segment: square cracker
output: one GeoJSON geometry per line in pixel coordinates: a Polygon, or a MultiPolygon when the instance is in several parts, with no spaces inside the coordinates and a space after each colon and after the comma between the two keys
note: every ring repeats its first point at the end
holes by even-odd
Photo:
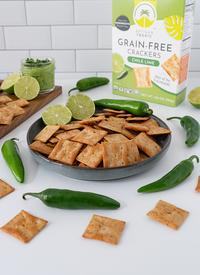
{"type": "Polygon", "coordinates": [[[121,134],[115,133],[117,134],[107,134],[104,138],[106,141],[111,142],[125,142],[129,140],[128,138],[121,134]]]}
{"type": "Polygon", "coordinates": [[[140,67],[136,68],[133,68],[133,71],[135,78],[136,87],[152,87],[151,80],[150,72],[150,68],[148,67],[140,67]]]}
{"type": "Polygon", "coordinates": [[[166,61],[161,65],[162,67],[167,73],[171,78],[173,81],[177,80],[179,76],[180,66],[180,61],[177,55],[175,54],[173,55],[166,61]]]}
{"type": "Polygon", "coordinates": [[[127,154],[128,164],[133,164],[139,162],[141,160],[140,157],[139,151],[137,146],[134,140],[130,140],[126,142],[127,146],[127,154]]]}
{"type": "Polygon", "coordinates": [[[0,229],[1,230],[11,235],[16,238],[25,243],[28,243],[34,236],[38,234],[41,229],[47,224],[47,221],[34,216],[30,214],[23,210],[19,213],[15,217],[2,227],[0,229]]]}
{"type": "Polygon", "coordinates": [[[140,124],[142,123],[133,122],[131,123],[126,123],[124,127],[127,129],[137,131],[142,131],[146,132],[150,130],[149,129],[147,126],[140,124]]]}
{"type": "Polygon", "coordinates": [[[102,143],[103,153],[103,166],[104,168],[113,167],[123,166],[128,164],[127,151],[127,147],[126,142],[120,143],[116,142],[114,143],[108,142],[104,142],[102,143]]]}
{"type": "Polygon", "coordinates": [[[11,104],[11,105],[4,107],[4,110],[13,112],[15,117],[16,116],[17,116],[25,113],[26,111],[26,110],[18,105],[14,104],[11,104]]]}
{"type": "Polygon", "coordinates": [[[36,151],[46,155],[48,155],[52,152],[53,148],[53,147],[50,146],[45,143],[44,143],[40,141],[35,141],[29,145],[29,148],[33,149],[31,150],[36,150],[36,151]]]}
{"type": "Polygon", "coordinates": [[[81,124],[90,124],[97,123],[101,121],[106,117],[102,115],[98,115],[100,116],[94,117],[86,118],[79,122],[81,124]]]}
{"type": "Polygon", "coordinates": [[[95,168],[100,164],[103,159],[102,147],[100,143],[98,143],[94,146],[87,145],[85,149],[76,157],[76,161],[77,160],[85,165],[90,167],[95,168]]]}
{"type": "Polygon", "coordinates": [[[149,135],[160,135],[167,134],[171,133],[171,131],[162,127],[151,127],[147,133],[149,135]]]}
{"type": "Polygon", "coordinates": [[[80,133],[80,130],[78,129],[74,129],[72,130],[71,130],[63,132],[56,134],[55,133],[55,137],[59,139],[70,140],[80,133]]]}
{"type": "Polygon", "coordinates": [[[72,165],[73,164],[75,159],[83,145],[82,143],[75,142],[67,140],[60,139],[60,140],[53,149],[51,153],[48,157],[48,158],[59,161],[60,162],[72,165]]]}
{"type": "Polygon", "coordinates": [[[195,189],[196,191],[200,192],[200,177],[199,175],[197,185],[195,189]]]}
{"type": "Polygon", "coordinates": [[[0,96],[0,104],[5,104],[9,102],[12,102],[12,99],[6,95],[2,95],[4,96],[0,96]]]}
{"type": "Polygon", "coordinates": [[[94,213],[91,220],[82,236],[82,237],[106,242],[116,245],[117,245],[118,242],[120,238],[126,222],[118,220],[96,215],[94,213]]]}
{"type": "Polygon", "coordinates": [[[10,111],[6,110],[3,109],[5,108],[1,108],[0,111],[0,124],[6,124],[10,125],[13,119],[14,115],[14,113],[10,111]]]}
{"type": "Polygon", "coordinates": [[[26,99],[22,98],[15,100],[11,102],[9,102],[5,105],[10,105],[15,104],[21,107],[25,107],[25,106],[29,105],[29,103],[26,99]]]}
{"type": "Polygon", "coordinates": [[[189,212],[179,208],[171,204],[161,200],[159,200],[154,209],[153,209],[147,213],[147,217],[148,216],[170,227],[176,230],[177,230],[186,218],[188,216],[189,212]]]}
{"type": "Polygon", "coordinates": [[[8,184],[2,180],[0,178],[0,198],[10,193],[15,190],[15,189],[8,184]]]}
{"type": "Polygon", "coordinates": [[[93,146],[99,142],[107,133],[107,131],[94,129],[91,127],[87,127],[83,130],[71,140],[74,141],[87,144],[93,146]]]}
{"type": "Polygon", "coordinates": [[[134,140],[136,143],[137,147],[141,150],[147,155],[150,157],[156,154],[163,149],[152,139],[144,132],[142,132],[136,136],[134,140]]]}
{"type": "Polygon", "coordinates": [[[47,140],[61,127],[57,125],[48,125],[46,126],[38,133],[34,139],[34,140],[38,140],[42,142],[47,142],[47,140]]]}
{"type": "Polygon", "coordinates": [[[123,126],[125,122],[125,119],[124,118],[108,117],[110,118],[106,118],[99,123],[98,126],[106,129],[109,130],[121,133],[122,131],[123,126]]]}
{"type": "Polygon", "coordinates": [[[76,129],[83,128],[83,124],[82,126],[78,121],[72,121],[68,124],[62,125],[61,124],[60,129],[67,130],[65,131],[70,130],[76,129]]]}

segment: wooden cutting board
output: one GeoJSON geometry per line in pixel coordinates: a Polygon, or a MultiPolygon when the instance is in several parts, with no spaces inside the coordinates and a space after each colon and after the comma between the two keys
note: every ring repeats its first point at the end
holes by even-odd
{"type": "MultiPolygon", "coordinates": [[[[0,139],[10,132],[14,129],[21,124],[31,116],[46,105],[57,97],[62,93],[62,87],[60,86],[55,86],[55,88],[52,92],[44,94],[39,94],[36,99],[29,101],[29,105],[25,107],[23,107],[26,111],[24,114],[14,117],[12,122],[10,125],[6,125],[0,124],[0,139]]],[[[14,100],[19,99],[14,95],[8,94],[0,90],[0,96],[5,95],[9,96],[12,100],[14,100]]],[[[0,84],[1,84],[3,80],[0,80],[0,84]]]]}

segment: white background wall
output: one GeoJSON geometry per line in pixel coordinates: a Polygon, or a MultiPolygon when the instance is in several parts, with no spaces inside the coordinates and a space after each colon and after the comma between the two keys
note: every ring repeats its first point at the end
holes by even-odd
{"type": "MultiPolygon", "coordinates": [[[[60,0],[42,1],[32,0],[22,1],[18,0],[12,1],[8,0],[4,1],[0,0],[0,79],[4,79],[9,74],[20,69],[20,59],[35,55],[47,55],[56,58],[56,78],[80,78],[90,76],[104,76],[111,77],[111,61],[112,43],[111,39],[112,9],[112,0],[60,0]]],[[[196,0],[195,18],[194,22],[193,31],[192,47],[190,60],[189,73],[189,77],[196,77],[200,76],[200,0],[196,0]]]]}

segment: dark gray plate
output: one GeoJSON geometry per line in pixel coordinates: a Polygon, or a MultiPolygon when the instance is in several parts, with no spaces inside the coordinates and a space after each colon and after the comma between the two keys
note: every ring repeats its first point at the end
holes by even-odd
{"type": "MultiPolygon", "coordinates": [[[[50,170],[60,174],[68,177],[73,178],[84,180],[111,180],[123,178],[135,175],[143,172],[148,170],[160,160],[166,153],[169,147],[171,140],[171,134],[166,134],[164,135],[158,136],[157,140],[158,144],[162,147],[162,150],[154,156],[140,162],[134,164],[112,168],[87,168],[58,163],[58,162],[49,159],[44,155],[40,153],[29,148],[31,153],[33,157],[37,162],[50,170]]],[[[33,139],[45,126],[41,118],[32,124],[27,133],[27,142],[29,146],[33,141],[33,139]]],[[[169,130],[169,127],[161,120],[157,117],[153,115],[149,116],[154,118],[160,126],[169,130]]],[[[102,110],[99,106],[97,109],[96,107],[96,112],[102,112],[102,110]]]]}

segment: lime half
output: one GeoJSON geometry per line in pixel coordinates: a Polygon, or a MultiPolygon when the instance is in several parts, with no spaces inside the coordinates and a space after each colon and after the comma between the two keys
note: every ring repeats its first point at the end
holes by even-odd
{"type": "Polygon", "coordinates": [[[70,110],[72,112],[72,116],[73,118],[78,120],[82,120],[87,117],[91,117],[95,112],[95,105],[91,98],[86,95],[82,94],[76,94],[69,97],[66,103],[66,105],[70,110]]]}
{"type": "Polygon", "coordinates": [[[117,53],[113,53],[112,56],[112,68],[113,72],[118,73],[122,71],[124,67],[124,60],[121,55],[117,53]]]}
{"type": "Polygon", "coordinates": [[[37,97],[39,93],[40,89],[39,83],[38,82],[35,78],[28,76],[21,76],[18,81],[15,83],[14,87],[14,91],[15,95],[19,98],[24,98],[27,100],[31,100],[37,97]]]}
{"type": "Polygon", "coordinates": [[[18,81],[21,76],[18,72],[15,72],[10,75],[2,82],[1,87],[2,90],[10,94],[14,94],[14,86],[17,81],[18,81]]]}
{"type": "Polygon", "coordinates": [[[70,110],[66,107],[60,104],[56,104],[50,106],[45,109],[42,115],[43,122],[47,125],[56,125],[54,124],[60,125],[64,125],[70,122],[71,122],[72,116],[72,114],[70,110]]]}
{"type": "Polygon", "coordinates": [[[188,96],[188,100],[190,103],[192,105],[197,108],[200,108],[200,87],[197,87],[192,90],[190,92],[188,96]]]}

